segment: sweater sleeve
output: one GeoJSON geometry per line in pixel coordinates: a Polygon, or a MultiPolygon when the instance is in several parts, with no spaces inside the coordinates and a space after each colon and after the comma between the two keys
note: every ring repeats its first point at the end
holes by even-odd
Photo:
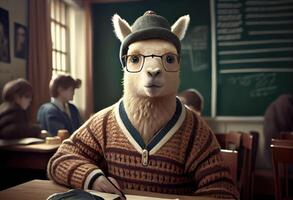
{"type": "Polygon", "coordinates": [[[86,122],[68,139],[63,142],[56,153],[50,160],[48,164],[47,170],[49,178],[60,184],[70,187],[75,188],[85,189],[89,189],[94,181],[102,172],[104,164],[104,139],[103,137],[105,133],[106,129],[106,123],[109,112],[100,111],[86,122]]]}
{"type": "Polygon", "coordinates": [[[239,194],[236,186],[232,179],[229,169],[229,167],[225,165],[220,153],[220,147],[214,135],[203,120],[200,118],[198,118],[198,125],[196,135],[193,142],[193,147],[191,151],[190,155],[187,161],[187,165],[190,172],[194,177],[197,187],[194,195],[206,196],[210,196],[218,198],[228,198],[239,199],[239,194]]]}
{"type": "Polygon", "coordinates": [[[16,139],[28,137],[38,137],[40,133],[40,128],[36,126],[32,126],[29,122],[25,111],[21,109],[13,109],[4,116],[3,115],[2,123],[0,129],[1,129],[0,138],[3,139],[16,139]]]}

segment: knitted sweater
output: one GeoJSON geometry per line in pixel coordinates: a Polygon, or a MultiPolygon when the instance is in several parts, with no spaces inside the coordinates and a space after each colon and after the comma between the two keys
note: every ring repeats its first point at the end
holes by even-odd
{"type": "Polygon", "coordinates": [[[28,137],[38,137],[41,131],[39,126],[34,125],[30,124],[26,111],[19,106],[18,104],[11,102],[4,101],[0,106],[0,139],[16,139],[28,137]]]}
{"type": "Polygon", "coordinates": [[[97,113],[91,118],[81,127],[67,140],[65,140],[56,153],[50,160],[48,166],[48,173],[49,177],[60,184],[75,188],[82,188],[86,189],[90,187],[97,174],[101,172],[116,179],[122,188],[173,194],[198,195],[205,195],[219,197],[230,197],[238,199],[239,194],[231,178],[228,167],[224,165],[222,158],[220,155],[220,149],[214,135],[203,120],[196,114],[182,105],[178,99],[175,113],[166,126],[156,133],[147,145],[145,145],[140,135],[131,124],[124,109],[123,101],[121,99],[118,103],[97,113]]]}

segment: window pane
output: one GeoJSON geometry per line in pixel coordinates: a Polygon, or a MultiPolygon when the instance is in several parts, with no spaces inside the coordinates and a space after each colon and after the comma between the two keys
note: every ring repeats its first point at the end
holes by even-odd
{"type": "Polygon", "coordinates": [[[61,49],[60,38],[61,34],[60,33],[60,25],[56,24],[56,49],[59,50],[61,49]]]}
{"type": "Polygon", "coordinates": [[[60,70],[61,68],[61,56],[59,52],[57,54],[57,67],[56,68],[60,70]]]}
{"type": "Polygon", "coordinates": [[[66,71],[66,57],[63,53],[62,58],[62,70],[65,71],[66,71]]]}
{"type": "Polygon", "coordinates": [[[52,48],[55,49],[56,48],[55,45],[56,41],[55,34],[55,23],[53,22],[51,22],[51,34],[52,44],[52,48]]]}
{"type": "Polygon", "coordinates": [[[65,19],[65,7],[66,9],[65,3],[61,2],[61,7],[60,5],[61,10],[60,15],[61,13],[61,20],[60,20],[62,24],[66,24],[65,21],[66,17],[65,19]]]}
{"type": "Polygon", "coordinates": [[[61,46],[62,46],[61,50],[64,52],[66,52],[66,29],[63,27],[62,26],[61,33],[61,46]]]}
{"type": "Polygon", "coordinates": [[[52,47],[52,62],[53,74],[55,73],[66,72],[70,71],[70,66],[68,66],[68,62],[69,48],[68,50],[69,43],[68,38],[67,38],[69,30],[67,24],[66,18],[66,14],[68,7],[64,1],[65,0],[50,0],[51,2],[51,25],[52,47]]]}
{"type": "Polygon", "coordinates": [[[52,53],[52,63],[53,67],[51,68],[56,68],[56,53],[54,50],[52,53]]]}
{"type": "Polygon", "coordinates": [[[60,2],[61,1],[57,0],[55,2],[55,9],[56,15],[55,19],[58,21],[60,21],[60,2]]]}
{"type": "Polygon", "coordinates": [[[53,18],[55,18],[55,14],[54,11],[55,13],[55,9],[54,5],[55,7],[54,1],[56,0],[51,0],[51,18],[55,19],[53,18]]]}

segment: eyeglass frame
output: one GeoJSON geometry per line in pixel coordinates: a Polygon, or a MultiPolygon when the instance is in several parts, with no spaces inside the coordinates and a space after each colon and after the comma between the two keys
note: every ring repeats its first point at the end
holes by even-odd
{"type": "Polygon", "coordinates": [[[174,53],[168,53],[170,52],[166,53],[162,55],[158,55],[152,54],[148,55],[136,54],[124,55],[120,58],[122,58],[123,66],[125,69],[126,67],[127,72],[132,73],[137,73],[139,72],[143,69],[144,65],[146,56],[147,57],[153,57],[151,58],[157,57],[161,58],[161,61],[163,65],[164,70],[167,72],[177,72],[179,71],[179,67],[178,70],[174,71],[168,71],[165,66],[163,59],[163,56],[167,55],[171,55],[170,54],[176,57],[177,57],[178,63],[179,66],[180,64],[180,56],[174,53]],[[139,70],[137,71],[129,71],[126,62],[127,64],[127,58],[130,56],[141,56],[143,57],[143,61],[139,70]],[[126,57],[126,61],[125,59],[126,57]]]}

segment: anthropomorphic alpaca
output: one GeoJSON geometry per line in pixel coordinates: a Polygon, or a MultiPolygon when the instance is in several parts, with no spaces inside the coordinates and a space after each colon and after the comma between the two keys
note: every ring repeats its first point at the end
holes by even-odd
{"type": "Polygon", "coordinates": [[[193,195],[205,195],[219,197],[238,198],[238,193],[229,173],[228,167],[224,166],[220,153],[219,146],[213,134],[201,118],[191,110],[184,106],[176,96],[179,83],[180,59],[181,48],[180,41],[184,37],[189,21],[189,16],[184,16],[178,19],[171,28],[167,20],[151,11],[150,10],[136,20],[132,26],[115,14],[113,20],[115,32],[121,42],[120,57],[124,70],[124,94],[122,99],[114,105],[99,112],[90,119],[67,140],[63,143],[57,152],[51,159],[48,165],[48,174],[55,182],[76,188],[90,188],[96,190],[108,192],[118,192],[105,177],[107,177],[120,188],[150,191],[163,193],[193,195]]]}

